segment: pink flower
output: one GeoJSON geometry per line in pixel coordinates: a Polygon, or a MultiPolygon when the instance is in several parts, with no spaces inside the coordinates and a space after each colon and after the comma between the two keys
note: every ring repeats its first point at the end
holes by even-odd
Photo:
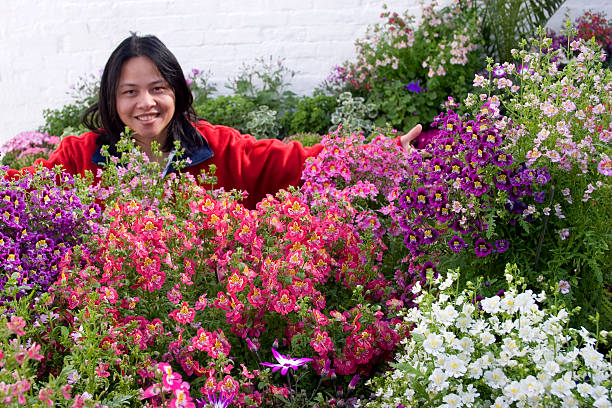
{"type": "Polygon", "coordinates": [[[106,378],[110,376],[110,373],[107,371],[109,366],[109,363],[101,363],[96,367],[95,371],[98,376],[104,378],[106,378]]]}
{"type": "Polygon", "coordinates": [[[19,336],[25,335],[25,331],[21,329],[25,327],[26,323],[24,319],[20,316],[18,316],[12,315],[10,321],[11,322],[7,322],[7,327],[10,333],[11,332],[16,334],[19,336]]]}
{"type": "Polygon", "coordinates": [[[600,174],[607,176],[612,176],[612,161],[607,155],[603,155],[602,159],[598,164],[598,170],[600,174]]]}
{"type": "Polygon", "coordinates": [[[187,324],[192,322],[195,316],[195,310],[190,308],[187,302],[182,302],[180,309],[176,309],[168,315],[173,318],[178,322],[182,324],[187,324]]]}

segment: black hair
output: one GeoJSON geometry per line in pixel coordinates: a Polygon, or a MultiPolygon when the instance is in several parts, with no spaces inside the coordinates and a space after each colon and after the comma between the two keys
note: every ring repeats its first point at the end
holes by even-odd
{"type": "Polygon", "coordinates": [[[98,96],[98,101],[84,112],[82,122],[89,129],[99,134],[98,144],[109,145],[109,149],[112,153],[116,152],[115,147],[125,127],[118,114],[116,104],[116,92],[123,64],[128,60],[134,57],[146,56],[152,60],[163,77],[173,90],[175,97],[175,112],[168,125],[168,136],[164,146],[161,146],[162,151],[171,151],[175,140],[180,140],[182,148],[189,152],[195,148],[203,145],[202,138],[189,122],[199,120],[192,106],[193,97],[177,59],[170,51],[157,37],[152,35],[140,36],[133,34],[121,42],[117,48],[113,51],[106,64],[101,79],[98,96]]]}

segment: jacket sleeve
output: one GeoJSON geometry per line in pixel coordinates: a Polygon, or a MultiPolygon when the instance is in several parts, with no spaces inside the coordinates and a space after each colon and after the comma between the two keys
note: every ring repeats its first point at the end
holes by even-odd
{"type": "Polygon", "coordinates": [[[245,204],[251,208],[268,194],[272,194],[291,185],[296,186],[301,183],[301,177],[306,159],[318,155],[323,148],[320,143],[311,147],[305,147],[299,142],[286,143],[275,139],[265,139],[257,140],[252,135],[241,134],[236,130],[228,127],[218,126],[211,126],[213,134],[209,141],[215,155],[213,162],[217,167],[217,175],[219,179],[219,186],[246,190],[249,194],[245,204]]]}

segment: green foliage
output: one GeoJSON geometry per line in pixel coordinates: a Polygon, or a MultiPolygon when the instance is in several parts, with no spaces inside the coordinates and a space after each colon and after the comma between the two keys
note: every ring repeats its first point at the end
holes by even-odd
{"type": "Polygon", "coordinates": [[[283,116],[285,112],[294,110],[296,99],[295,93],[288,89],[290,79],[294,77],[295,72],[284,66],[282,58],[274,62],[271,55],[269,59],[261,58],[257,59],[255,63],[251,65],[244,63],[236,78],[225,86],[236,95],[241,96],[251,101],[257,106],[265,105],[277,112],[279,116],[283,116]]]}
{"type": "Polygon", "coordinates": [[[336,72],[328,82],[335,83],[340,89],[350,83],[352,94],[365,97],[369,103],[376,105],[378,117],[375,124],[382,126],[388,123],[400,130],[407,131],[417,123],[429,124],[449,96],[459,99],[464,97],[471,88],[472,73],[484,66],[479,28],[480,17],[475,8],[465,1],[460,1],[438,10],[436,1],[423,8],[423,22],[415,27],[415,18],[406,11],[401,15],[395,12],[384,11],[381,16],[383,21],[371,27],[365,37],[357,42],[358,55],[355,62],[346,62],[342,68],[336,68],[336,72]]]}
{"type": "Polygon", "coordinates": [[[291,118],[288,128],[288,133],[291,134],[306,132],[312,132],[320,134],[326,134],[331,123],[331,114],[336,108],[338,104],[335,97],[318,93],[310,97],[306,96],[301,98],[297,104],[297,107],[291,118]]]}
{"type": "Polygon", "coordinates": [[[244,133],[247,131],[247,120],[248,114],[256,109],[256,104],[243,96],[236,95],[230,96],[220,96],[208,99],[194,108],[197,114],[213,124],[229,126],[234,128],[244,133]]]}
{"type": "Polygon", "coordinates": [[[358,131],[362,130],[368,134],[374,126],[373,120],[376,116],[376,108],[374,104],[370,103],[365,103],[364,98],[360,97],[353,97],[350,92],[343,92],[337,99],[338,105],[331,117],[332,127],[331,125],[330,132],[335,130],[340,125],[349,132],[358,131]]]}
{"type": "Polygon", "coordinates": [[[321,142],[322,136],[318,133],[311,133],[305,132],[303,133],[297,133],[290,136],[284,139],[285,142],[298,141],[304,146],[312,146],[316,144],[321,142]]]}
{"type": "Polygon", "coordinates": [[[212,94],[216,92],[217,90],[216,86],[210,80],[211,72],[206,70],[206,72],[196,69],[192,69],[191,72],[186,79],[192,93],[194,101],[192,105],[196,106],[200,105],[210,99],[212,94]]]}
{"type": "Polygon", "coordinates": [[[43,110],[43,117],[45,121],[44,125],[41,126],[39,130],[52,135],[63,135],[65,128],[71,128],[84,131],[85,129],[81,122],[81,118],[86,108],[86,106],[76,103],[70,103],[60,108],[54,109],[47,109],[43,110]]]}
{"type": "Polygon", "coordinates": [[[246,131],[257,139],[270,138],[278,138],[280,134],[281,128],[276,116],[276,111],[269,109],[267,105],[262,105],[255,110],[250,112],[247,116],[246,131]]]}
{"type": "Polygon", "coordinates": [[[480,0],[476,2],[479,14],[483,16],[482,29],[482,36],[485,41],[485,47],[487,54],[499,61],[508,61],[511,57],[511,51],[521,39],[527,39],[535,35],[537,27],[543,27],[550,18],[564,2],[564,0],[480,0]]]}

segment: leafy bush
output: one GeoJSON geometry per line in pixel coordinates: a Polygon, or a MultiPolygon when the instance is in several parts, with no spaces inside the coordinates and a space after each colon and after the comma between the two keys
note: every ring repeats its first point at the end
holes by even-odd
{"type": "Polygon", "coordinates": [[[83,114],[87,106],[75,103],[71,103],[56,109],[47,109],[43,110],[43,116],[46,123],[38,129],[42,132],[58,136],[63,134],[65,129],[68,128],[78,129],[84,131],[86,130],[81,121],[83,114]]]}
{"type": "Polygon", "coordinates": [[[197,106],[202,104],[208,100],[217,90],[216,86],[209,80],[211,74],[210,70],[206,72],[193,68],[186,79],[188,85],[192,91],[193,99],[193,106],[197,106]]]}
{"type": "Polygon", "coordinates": [[[270,138],[274,139],[280,137],[280,125],[276,116],[276,111],[270,110],[268,106],[262,105],[255,110],[250,112],[247,116],[246,131],[257,139],[270,138]]]}
{"type": "Polygon", "coordinates": [[[336,98],[320,93],[316,93],[311,97],[305,96],[299,99],[296,110],[291,117],[290,123],[287,128],[290,135],[305,132],[311,132],[321,134],[327,134],[331,121],[331,113],[337,108],[337,102],[336,98]]]}
{"type": "Polygon", "coordinates": [[[194,107],[197,114],[206,120],[213,124],[233,127],[243,133],[247,133],[247,122],[248,114],[256,109],[255,103],[245,97],[237,95],[227,96],[222,95],[215,98],[209,98],[199,105],[194,107]]]}
{"type": "Polygon", "coordinates": [[[383,22],[369,28],[365,38],[357,41],[358,54],[355,62],[346,62],[342,68],[336,71],[339,78],[338,83],[348,83],[355,89],[354,93],[366,98],[368,102],[376,105],[378,112],[377,125],[382,126],[388,123],[399,130],[408,131],[417,123],[429,123],[438,112],[442,103],[450,96],[462,99],[471,88],[471,77],[476,70],[484,66],[481,55],[479,28],[480,19],[474,7],[464,1],[460,1],[436,11],[436,2],[423,8],[423,21],[419,27],[413,28],[414,18],[406,13],[402,15],[385,11],[381,15],[383,22]]]}
{"type": "Polygon", "coordinates": [[[350,92],[343,92],[337,99],[338,106],[331,116],[332,125],[330,128],[330,132],[335,130],[340,125],[349,132],[352,132],[361,130],[369,133],[374,126],[373,120],[376,114],[376,108],[374,104],[369,103],[365,103],[364,98],[360,97],[353,97],[350,92]]]}
{"type": "Polygon", "coordinates": [[[320,143],[323,137],[318,133],[296,133],[284,139],[284,142],[298,141],[304,146],[312,146],[318,143],[320,143]]]}

